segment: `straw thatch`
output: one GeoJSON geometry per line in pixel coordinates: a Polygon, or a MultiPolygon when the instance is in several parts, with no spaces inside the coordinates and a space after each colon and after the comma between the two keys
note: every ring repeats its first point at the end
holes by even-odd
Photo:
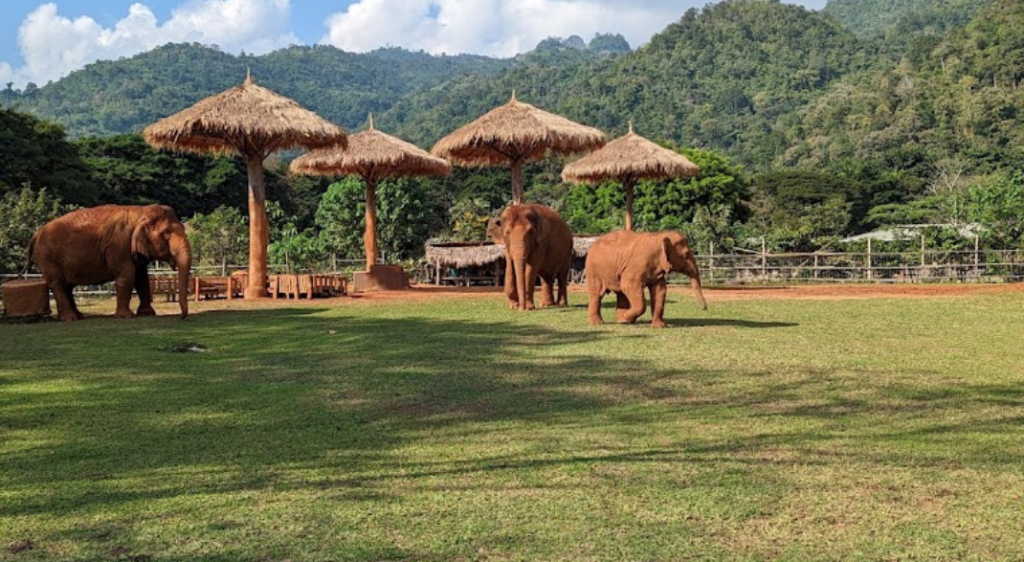
{"type": "Polygon", "coordinates": [[[634,133],[630,124],[629,132],[624,136],[609,143],[601,149],[568,165],[561,174],[564,181],[576,183],[599,183],[611,179],[622,180],[628,178],[635,180],[672,178],[699,174],[699,167],[684,156],[674,151],[662,147],[634,133]]]}
{"type": "Polygon", "coordinates": [[[505,245],[485,242],[481,243],[451,243],[427,244],[425,258],[427,262],[432,264],[460,268],[481,266],[491,264],[503,259],[505,254],[505,245]]]}
{"type": "Polygon", "coordinates": [[[574,235],[573,240],[573,257],[582,258],[586,257],[589,252],[589,250],[599,237],[600,236],[582,236],[574,235]]]}
{"type": "Polygon", "coordinates": [[[511,162],[529,162],[543,159],[548,151],[558,155],[566,155],[593,150],[604,145],[605,137],[600,130],[575,123],[567,119],[541,110],[529,104],[517,101],[514,94],[510,102],[491,111],[440,140],[433,148],[432,153],[460,165],[471,166],[486,166],[507,164],[511,162]]]}
{"type": "Polygon", "coordinates": [[[343,147],[347,144],[344,131],[293,101],[258,85],[248,76],[244,84],[203,100],[191,107],[147,127],[142,133],[148,143],[157,148],[196,153],[235,152],[246,155],[256,152],[266,156],[277,150],[302,146],[311,149],[335,145],[343,147]]]}
{"type": "Polygon", "coordinates": [[[347,148],[332,147],[319,149],[295,159],[290,166],[291,172],[310,175],[358,175],[362,177],[377,180],[387,177],[433,175],[447,175],[451,173],[451,165],[443,159],[434,156],[422,149],[408,142],[375,130],[370,116],[369,130],[349,136],[347,148]]]}

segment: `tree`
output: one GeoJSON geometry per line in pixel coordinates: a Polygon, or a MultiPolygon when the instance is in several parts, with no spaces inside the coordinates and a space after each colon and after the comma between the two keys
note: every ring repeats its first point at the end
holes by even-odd
{"type": "Polygon", "coordinates": [[[7,193],[0,198],[0,272],[13,273],[19,272],[26,262],[29,244],[35,232],[46,223],[70,210],[45,189],[34,190],[26,186],[18,192],[7,193]]]}
{"type": "Polygon", "coordinates": [[[194,263],[206,265],[221,265],[223,275],[227,275],[227,265],[245,263],[248,257],[248,228],[247,219],[234,207],[221,206],[208,214],[196,214],[187,222],[188,234],[193,254],[194,263]]]}
{"type": "Polygon", "coordinates": [[[982,235],[990,247],[1001,249],[1024,249],[1024,173],[1019,171],[1007,176],[1000,176],[985,184],[973,187],[970,192],[971,201],[970,208],[970,217],[983,227],[982,235]]]}

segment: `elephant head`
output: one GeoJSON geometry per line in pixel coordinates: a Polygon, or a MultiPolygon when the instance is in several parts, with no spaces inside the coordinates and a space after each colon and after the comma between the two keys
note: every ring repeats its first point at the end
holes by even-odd
{"type": "Polygon", "coordinates": [[[661,241],[662,245],[659,266],[660,273],[679,272],[688,276],[698,302],[704,311],[708,308],[702,292],[699,270],[694,255],[689,246],[686,238],[682,233],[675,231],[665,232],[661,241]]]}
{"type": "Polygon", "coordinates": [[[140,217],[136,220],[131,239],[131,251],[133,256],[150,261],[156,260],[165,262],[178,272],[178,293],[182,319],[188,316],[188,299],[189,277],[192,260],[190,245],[184,227],[171,207],[158,205],[151,205],[144,208],[140,217]]]}
{"type": "Polygon", "coordinates": [[[513,205],[508,207],[489,229],[498,229],[506,246],[506,250],[512,261],[516,282],[516,291],[520,305],[527,303],[526,284],[527,274],[527,261],[534,253],[537,247],[543,245],[547,239],[546,224],[540,215],[529,205],[513,205]]]}

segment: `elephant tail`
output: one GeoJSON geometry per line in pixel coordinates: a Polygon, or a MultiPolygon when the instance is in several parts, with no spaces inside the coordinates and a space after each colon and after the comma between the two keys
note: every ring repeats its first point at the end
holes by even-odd
{"type": "Polygon", "coordinates": [[[25,264],[23,268],[19,274],[19,277],[26,278],[32,263],[32,257],[37,239],[39,233],[37,232],[30,241],[28,246],[25,264]]]}

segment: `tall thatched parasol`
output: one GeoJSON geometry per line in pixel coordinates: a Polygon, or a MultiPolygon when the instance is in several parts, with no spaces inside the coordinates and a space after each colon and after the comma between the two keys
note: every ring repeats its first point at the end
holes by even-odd
{"type": "Polygon", "coordinates": [[[300,106],[296,102],[255,84],[250,74],[244,84],[201,101],[189,108],[147,127],[143,134],[148,143],[157,148],[197,153],[233,152],[242,155],[247,164],[249,187],[250,250],[249,259],[249,285],[244,292],[247,298],[267,297],[267,248],[269,240],[263,160],[276,150],[303,146],[311,149],[329,146],[346,146],[346,135],[343,130],[300,106]]]}
{"type": "Polygon", "coordinates": [[[433,156],[412,144],[374,129],[373,118],[371,113],[368,130],[350,136],[347,149],[343,150],[332,148],[316,150],[294,160],[289,168],[296,173],[314,175],[356,175],[361,177],[366,185],[366,201],[364,241],[368,273],[377,262],[376,221],[376,188],[379,182],[389,178],[404,176],[449,175],[452,168],[447,161],[433,156]]]}
{"type": "Polygon", "coordinates": [[[660,146],[634,133],[632,124],[630,121],[628,134],[609,143],[603,148],[570,164],[563,170],[562,177],[564,181],[576,183],[600,183],[607,180],[616,180],[622,183],[626,192],[626,230],[633,230],[633,202],[634,188],[637,181],[647,179],[665,179],[699,174],[700,168],[683,155],[660,146]]]}
{"type": "Polygon", "coordinates": [[[432,153],[462,166],[476,166],[511,165],[512,174],[513,204],[524,203],[522,169],[523,164],[543,159],[548,152],[558,155],[566,155],[594,150],[605,144],[604,134],[597,129],[580,125],[562,117],[541,110],[529,104],[519,102],[513,92],[512,101],[491,111],[440,140],[433,148],[432,153]]]}

